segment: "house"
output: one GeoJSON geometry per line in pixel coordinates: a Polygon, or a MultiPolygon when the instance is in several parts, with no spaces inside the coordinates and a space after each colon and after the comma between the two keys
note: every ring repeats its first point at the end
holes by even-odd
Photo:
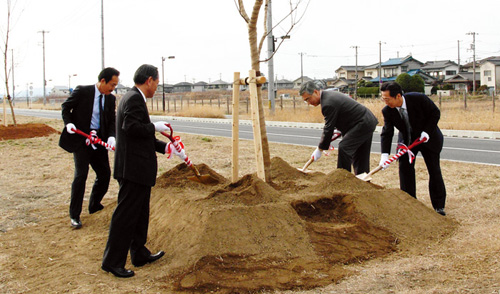
{"type": "MultiPolygon", "coordinates": [[[[473,72],[461,72],[445,80],[444,81],[445,84],[452,84],[455,90],[468,91],[472,91],[473,72]]],[[[477,79],[477,73],[476,75],[476,81],[477,79]]]]}
{"type": "Polygon", "coordinates": [[[381,72],[382,78],[382,82],[386,78],[396,77],[402,73],[408,72],[414,69],[419,69],[422,67],[423,63],[415,59],[410,55],[402,58],[391,58],[387,61],[386,61],[381,64],[382,74],[381,72]]]}
{"type": "Polygon", "coordinates": [[[51,91],[50,94],[52,96],[67,96],[71,93],[70,92],[68,88],[69,87],[63,86],[54,86],[51,91]]]}
{"type": "Polygon", "coordinates": [[[201,81],[200,82],[196,82],[193,86],[193,90],[191,91],[196,92],[202,92],[206,91],[206,89],[208,85],[208,83],[201,81]]]}
{"type": "Polygon", "coordinates": [[[127,87],[122,84],[119,83],[116,87],[115,89],[115,93],[118,95],[123,95],[131,89],[130,87],[127,87]]]}
{"type": "MultiPolygon", "coordinates": [[[[499,68],[500,56],[492,56],[476,61],[476,68],[475,66],[476,73],[475,77],[476,83],[476,90],[478,87],[478,83],[481,85],[486,85],[489,89],[493,90],[497,89],[500,85],[500,70],[499,68]]],[[[473,74],[474,70],[473,61],[464,65],[462,69],[467,72],[473,74]]],[[[470,82],[474,79],[471,74],[470,82]]]]}
{"type": "Polygon", "coordinates": [[[171,91],[175,93],[186,92],[191,92],[194,85],[188,82],[181,82],[174,85],[173,86],[173,91],[171,91]]]}
{"type": "Polygon", "coordinates": [[[335,78],[327,78],[322,80],[326,86],[326,88],[333,88],[333,83],[337,80],[336,76],[335,78]]]}
{"type": "Polygon", "coordinates": [[[379,73],[379,64],[381,63],[377,63],[372,65],[366,66],[363,69],[363,75],[364,77],[375,78],[379,76],[378,71],[379,73]]]}
{"type": "MultiPolygon", "coordinates": [[[[500,84],[500,56],[489,58],[489,59],[481,63],[480,68],[480,86],[486,85],[491,91],[495,91],[499,88],[500,84]]],[[[476,76],[477,79],[477,73],[476,76]]]]}
{"type": "Polygon", "coordinates": [[[440,81],[453,77],[455,75],[459,72],[459,68],[458,64],[452,61],[448,60],[442,60],[440,61],[427,61],[421,68],[423,71],[436,79],[440,81]]]}
{"type": "Polygon", "coordinates": [[[304,83],[310,81],[314,80],[306,76],[303,76],[298,78],[293,81],[294,86],[292,87],[295,89],[300,89],[300,88],[303,82],[304,83]]]}
{"type": "Polygon", "coordinates": [[[207,85],[207,89],[210,90],[232,90],[232,84],[221,80],[217,80],[213,82],[212,82],[207,85]]]}
{"type": "Polygon", "coordinates": [[[294,87],[294,83],[291,81],[284,79],[280,79],[282,80],[277,80],[276,83],[277,89],[293,89],[294,87]]]}
{"type": "Polygon", "coordinates": [[[349,79],[341,78],[337,78],[336,80],[331,83],[328,87],[333,88],[338,88],[341,92],[345,93],[349,92],[349,89],[353,89],[355,84],[355,79],[349,79]]]}
{"type": "Polygon", "coordinates": [[[355,80],[356,78],[356,71],[357,69],[358,81],[364,74],[364,70],[362,69],[366,66],[362,66],[358,65],[357,67],[355,66],[342,66],[338,68],[335,72],[339,79],[343,78],[348,80],[351,79],[355,80]]]}
{"type": "Polygon", "coordinates": [[[165,93],[171,93],[173,92],[173,88],[174,86],[170,84],[165,84],[163,85],[159,84],[156,91],[158,93],[162,93],[163,91],[163,87],[165,87],[165,93]]]}

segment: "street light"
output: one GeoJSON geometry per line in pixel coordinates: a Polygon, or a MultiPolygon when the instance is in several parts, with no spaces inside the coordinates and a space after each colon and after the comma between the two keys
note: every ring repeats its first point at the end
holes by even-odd
{"type": "Polygon", "coordinates": [[[164,63],[165,59],[175,59],[175,56],[168,56],[167,58],[163,57],[162,58],[162,88],[163,100],[162,102],[163,112],[165,112],[165,92],[164,71],[164,63]]]}
{"type": "Polygon", "coordinates": [[[70,95],[72,91],[71,90],[71,77],[73,76],[77,76],[77,74],[72,74],[74,75],[68,75],[69,79],[68,86],[68,91],[70,95]]]}

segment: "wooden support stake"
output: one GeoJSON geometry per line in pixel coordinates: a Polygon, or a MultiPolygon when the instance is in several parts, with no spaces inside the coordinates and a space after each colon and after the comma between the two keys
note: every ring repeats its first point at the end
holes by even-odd
{"type": "Polygon", "coordinates": [[[250,100],[251,104],[251,112],[253,131],[253,136],[257,169],[257,176],[264,181],[266,181],[266,177],[264,163],[264,159],[262,143],[262,136],[260,122],[260,115],[257,88],[256,70],[250,70],[249,75],[250,100]]]}
{"type": "Polygon", "coordinates": [[[239,178],[238,174],[239,172],[239,108],[240,82],[239,84],[240,78],[240,73],[235,71],[234,76],[233,94],[232,109],[232,179],[231,177],[232,182],[236,182],[239,178]]]}

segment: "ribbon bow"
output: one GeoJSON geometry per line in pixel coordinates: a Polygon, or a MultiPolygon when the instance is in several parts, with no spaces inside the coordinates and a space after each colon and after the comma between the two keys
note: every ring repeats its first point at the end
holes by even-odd
{"type": "Polygon", "coordinates": [[[90,134],[85,141],[87,146],[90,145],[95,151],[97,148],[94,144],[98,143],[98,141],[97,132],[95,130],[91,130],[90,134]]]}
{"type": "Polygon", "coordinates": [[[411,165],[414,159],[415,159],[415,155],[414,154],[409,147],[402,143],[399,143],[397,149],[403,152],[400,153],[404,154],[406,152],[408,153],[409,161],[409,162],[411,165]]]}
{"type": "MultiPolygon", "coordinates": [[[[175,149],[176,151],[175,145],[173,142],[169,142],[168,144],[167,142],[167,151],[166,153],[168,154],[167,158],[170,159],[175,149]]],[[[173,138],[177,145],[180,146],[181,150],[184,149],[184,145],[181,141],[181,140],[180,136],[174,136],[173,138]]]]}

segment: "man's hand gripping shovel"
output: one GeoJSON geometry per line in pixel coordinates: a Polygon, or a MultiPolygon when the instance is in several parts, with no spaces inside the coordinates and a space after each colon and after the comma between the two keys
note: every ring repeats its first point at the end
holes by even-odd
{"type": "Polygon", "coordinates": [[[103,141],[98,136],[97,138],[96,131],[94,130],[92,130],[90,135],[85,133],[82,131],[78,129],[72,128],[71,130],[80,135],[87,138],[86,142],[88,146],[89,145],[91,144],[93,145],[92,146],[95,150],[96,148],[93,144],[99,144],[103,146],[109,150],[115,151],[115,147],[113,146],[111,146],[107,143],[103,141]]]}
{"type": "Polygon", "coordinates": [[[172,152],[181,158],[192,171],[194,172],[195,176],[193,177],[188,177],[188,179],[194,181],[199,182],[205,184],[210,184],[218,182],[217,180],[210,175],[201,175],[198,170],[185,153],[184,146],[180,140],[180,136],[173,137],[173,130],[169,123],[168,126],[170,130],[170,134],[164,132],[160,132],[165,136],[171,141],[170,146],[166,147],[175,149],[175,153],[173,149],[172,152]]]}
{"type": "MultiPolygon", "coordinates": [[[[304,173],[308,173],[309,171],[307,169],[309,165],[313,162],[314,162],[314,158],[312,155],[311,157],[306,163],[303,167],[304,168],[296,168],[300,171],[304,173]]],[[[341,136],[341,133],[337,131],[336,131],[333,136],[331,140],[332,143],[334,141],[341,136]]],[[[331,145],[330,150],[333,150],[333,148],[331,145]]],[[[326,155],[328,155],[327,153],[326,155]]]]}
{"type": "Polygon", "coordinates": [[[422,138],[424,139],[418,139],[414,141],[411,145],[407,147],[406,145],[402,144],[398,145],[399,150],[398,152],[386,161],[385,161],[383,165],[379,165],[379,166],[368,173],[363,173],[356,176],[357,178],[367,182],[371,180],[372,178],[371,176],[379,171],[383,169],[406,153],[408,152],[409,153],[409,157],[410,163],[414,160],[415,157],[411,151],[412,148],[426,141],[428,139],[422,138]]]}

